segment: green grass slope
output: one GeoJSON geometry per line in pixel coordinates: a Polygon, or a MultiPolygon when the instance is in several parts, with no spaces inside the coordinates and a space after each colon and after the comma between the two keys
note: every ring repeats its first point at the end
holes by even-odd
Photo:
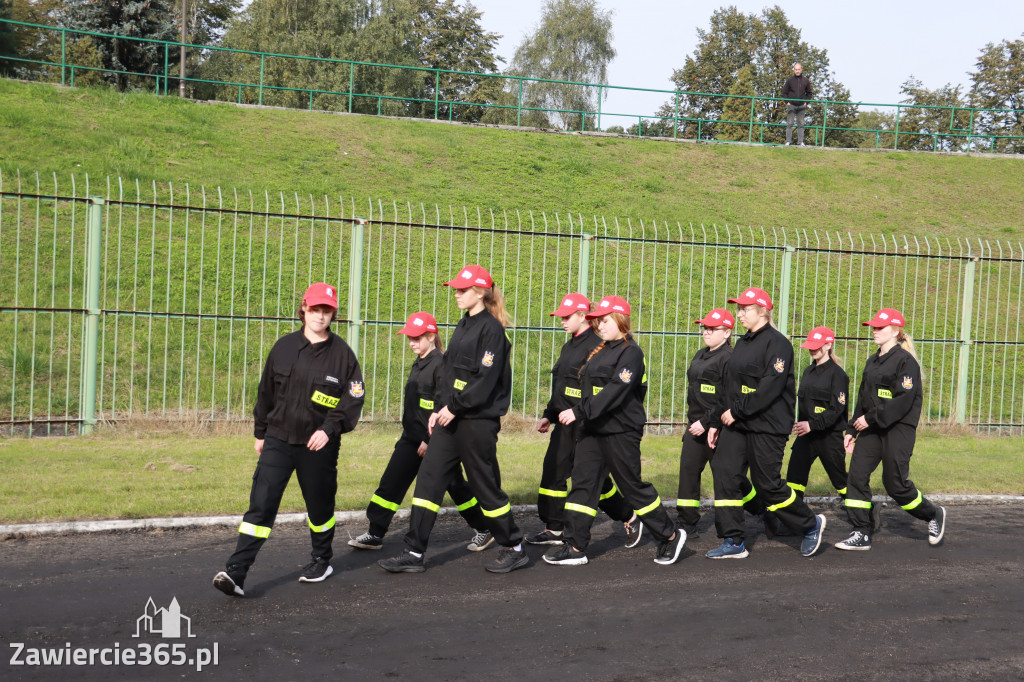
{"type": "Polygon", "coordinates": [[[8,181],[16,170],[66,182],[69,175],[88,173],[95,181],[108,174],[148,182],[320,195],[513,211],[553,212],[711,225],[736,224],[792,229],[1018,241],[1024,228],[1024,159],[685,143],[529,132],[418,121],[202,104],[144,93],[121,94],[107,89],[69,89],[0,79],[0,167],[8,181]]]}

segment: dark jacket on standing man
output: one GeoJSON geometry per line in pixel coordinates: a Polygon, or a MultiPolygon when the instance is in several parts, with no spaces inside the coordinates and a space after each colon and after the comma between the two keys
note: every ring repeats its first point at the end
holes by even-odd
{"type": "Polygon", "coordinates": [[[787,100],[787,103],[797,106],[806,106],[807,102],[793,101],[796,100],[807,100],[812,99],[812,89],[808,77],[802,74],[798,76],[794,74],[787,79],[782,90],[782,97],[787,100]]]}

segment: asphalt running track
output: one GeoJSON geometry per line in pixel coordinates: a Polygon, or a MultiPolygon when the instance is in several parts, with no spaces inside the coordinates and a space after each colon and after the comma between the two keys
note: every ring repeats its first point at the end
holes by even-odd
{"type": "MultiPolygon", "coordinates": [[[[755,680],[963,680],[1024,679],[1024,555],[1020,504],[950,505],[946,543],[936,548],[928,545],[925,525],[890,505],[883,512],[883,528],[870,552],[842,552],[830,546],[849,532],[838,507],[818,507],[828,518],[825,549],[811,560],[799,556],[796,537],[766,541],[756,520],[748,517],[752,553],[746,560],[710,561],[702,553],[716,544],[709,513],[700,521],[701,538],[689,541],[678,564],[666,567],[653,564],[654,545],[648,537],[635,550],[622,548],[620,528],[600,514],[587,567],[554,567],[541,562],[542,548],[529,548],[532,566],[500,577],[482,570],[496,552],[468,553],[463,545],[471,534],[456,515],[440,517],[424,574],[387,574],[374,561],[401,550],[401,532],[388,536],[383,552],[353,552],[343,542],[364,530],[364,523],[338,524],[334,575],[322,584],[299,584],[296,579],[309,551],[305,525],[289,524],[276,528],[249,577],[244,600],[228,598],[211,587],[211,579],[233,547],[234,531],[226,527],[9,538],[0,541],[0,640],[5,651],[3,679],[267,679],[539,680],[544,679],[631,680],[692,679],[755,680]],[[216,646],[219,661],[197,673],[194,666],[11,665],[12,643],[24,644],[20,661],[32,650],[117,649],[184,643],[182,658],[216,646]],[[150,597],[158,609],[177,599],[195,637],[174,639],[135,630],[150,597]]],[[[540,522],[527,515],[521,525],[533,531],[540,522]]]]}

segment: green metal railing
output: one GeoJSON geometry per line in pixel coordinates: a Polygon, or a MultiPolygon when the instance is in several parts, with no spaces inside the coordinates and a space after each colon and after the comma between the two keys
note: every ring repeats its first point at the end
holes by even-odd
{"type": "MultiPolygon", "coordinates": [[[[398,421],[404,382],[412,358],[397,331],[411,310],[432,310],[447,333],[460,317],[444,281],[467,262],[484,263],[504,292],[513,324],[514,411],[536,417],[548,399],[550,372],[565,334],[548,314],[567,291],[582,291],[594,299],[615,292],[633,303],[633,323],[649,364],[650,390],[647,405],[652,428],[668,429],[684,421],[685,369],[702,342],[693,321],[749,285],[761,286],[776,296],[775,324],[798,345],[810,327],[826,324],[838,332],[838,351],[856,387],[864,359],[875,349],[860,323],[884,305],[902,309],[925,372],[924,419],[1017,433],[1024,428],[1024,343],[1020,342],[1024,252],[1021,244],[886,237],[633,221],[574,214],[506,213],[293,195],[260,195],[216,188],[159,188],[108,178],[102,183],[14,178],[0,176],[0,405],[0,426],[6,434],[87,432],[98,422],[142,418],[178,420],[248,420],[265,358],[276,338],[296,328],[295,308],[309,281],[334,282],[346,309],[337,329],[357,349],[367,383],[366,421],[398,421]]],[[[807,354],[796,348],[802,366],[807,354]]]]}
{"type": "MultiPolygon", "coordinates": [[[[205,98],[248,103],[454,120],[467,111],[483,112],[485,121],[521,125],[533,114],[560,115],[581,131],[599,129],[610,121],[636,127],[636,134],[696,140],[723,139],[725,129],[738,126],[747,130],[726,135],[732,140],[758,144],[779,144],[785,131],[785,102],[781,98],[690,92],[539,79],[526,77],[249,51],[171,41],[159,41],[4,20],[0,22],[38,31],[60,32],[60,62],[14,56],[2,57],[10,63],[35,67],[39,76],[72,85],[84,74],[98,73],[127,76],[163,95],[178,91],[169,84],[180,81],[174,57],[182,47],[206,58],[207,66],[218,55],[249,62],[255,75],[258,60],[258,80],[223,79],[205,67],[185,80],[192,88],[201,88],[205,98]],[[107,38],[157,45],[163,54],[161,71],[154,73],[120,71],[69,62],[67,52],[68,36],[107,38]],[[540,83],[588,88],[597,95],[597,111],[533,107],[527,99],[528,85],[540,83]],[[276,82],[267,73],[269,63],[278,60],[334,65],[334,81],[344,83],[343,89],[319,87],[316,83],[276,82]],[[602,111],[605,94],[614,91],[662,94],[675,105],[672,116],[602,111]],[[361,75],[383,71],[427,76],[435,85],[429,97],[416,92],[360,92],[361,75]],[[472,102],[442,97],[442,84],[459,77],[502,80],[506,101],[472,102]],[[686,114],[685,101],[701,99],[744,102],[749,114],[746,118],[701,117],[686,114]]],[[[1024,110],[809,100],[807,129],[812,146],[827,146],[831,138],[852,133],[860,135],[859,145],[879,148],[1011,152],[1024,152],[1024,134],[1020,129],[1024,110]],[[870,107],[894,112],[893,129],[829,126],[829,117],[842,109],[870,107]]],[[[850,146],[849,139],[839,145],[850,146]]]]}

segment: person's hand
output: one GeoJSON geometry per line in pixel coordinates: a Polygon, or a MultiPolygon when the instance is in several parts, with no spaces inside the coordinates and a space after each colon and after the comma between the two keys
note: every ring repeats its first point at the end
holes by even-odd
{"type": "Polygon", "coordinates": [[[429,445],[425,442],[421,442],[417,449],[417,454],[422,458],[425,454],[429,445]]]}
{"type": "Polygon", "coordinates": [[[254,445],[254,449],[257,455],[261,455],[264,444],[264,439],[255,439],[254,445]]]}
{"type": "Polygon", "coordinates": [[[438,420],[439,413],[435,412],[430,415],[428,419],[428,434],[432,434],[435,426],[438,420]]]}
{"type": "Polygon", "coordinates": [[[437,422],[442,426],[447,426],[454,420],[455,416],[448,408],[447,406],[443,406],[437,414],[437,422]]]}
{"type": "Polygon", "coordinates": [[[573,423],[576,419],[575,414],[571,408],[563,411],[558,415],[558,419],[560,423],[567,426],[573,423]]]}
{"type": "Polygon", "coordinates": [[[706,430],[699,419],[691,424],[688,429],[689,433],[695,437],[699,437],[704,434],[706,430]]]}
{"type": "Polygon", "coordinates": [[[795,423],[792,431],[799,436],[807,435],[811,431],[808,421],[800,421],[795,423]]]}
{"type": "Polygon", "coordinates": [[[708,436],[707,440],[709,448],[715,449],[717,445],[717,440],[719,433],[719,429],[712,427],[708,429],[708,436]]]}
{"type": "Polygon", "coordinates": [[[721,420],[723,424],[731,426],[737,421],[730,410],[725,411],[722,415],[721,420]]]}
{"type": "Polygon", "coordinates": [[[844,449],[847,455],[852,455],[854,449],[855,441],[854,436],[849,434],[845,434],[844,439],[844,449]]]}
{"type": "Polygon", "coordinates": [[[854,421],[854,428],[858,431],[862,431],[870,427],[864,415],[863,415],[854,421]]]}
{"type": "Polygon", "coordinates": [[[308,441],[306,447],[311,451],[317,451],[323,448],[328,443],[329,439],[325,432],[321,429],[314,432],[308,441]]]}
{"type": "Polygon", "coordinates": [[[551,424],[551,422],[548,418],[544,417],[538,422],[537,427],[537,431],[541,433],[547,433],[551,424]]]}

